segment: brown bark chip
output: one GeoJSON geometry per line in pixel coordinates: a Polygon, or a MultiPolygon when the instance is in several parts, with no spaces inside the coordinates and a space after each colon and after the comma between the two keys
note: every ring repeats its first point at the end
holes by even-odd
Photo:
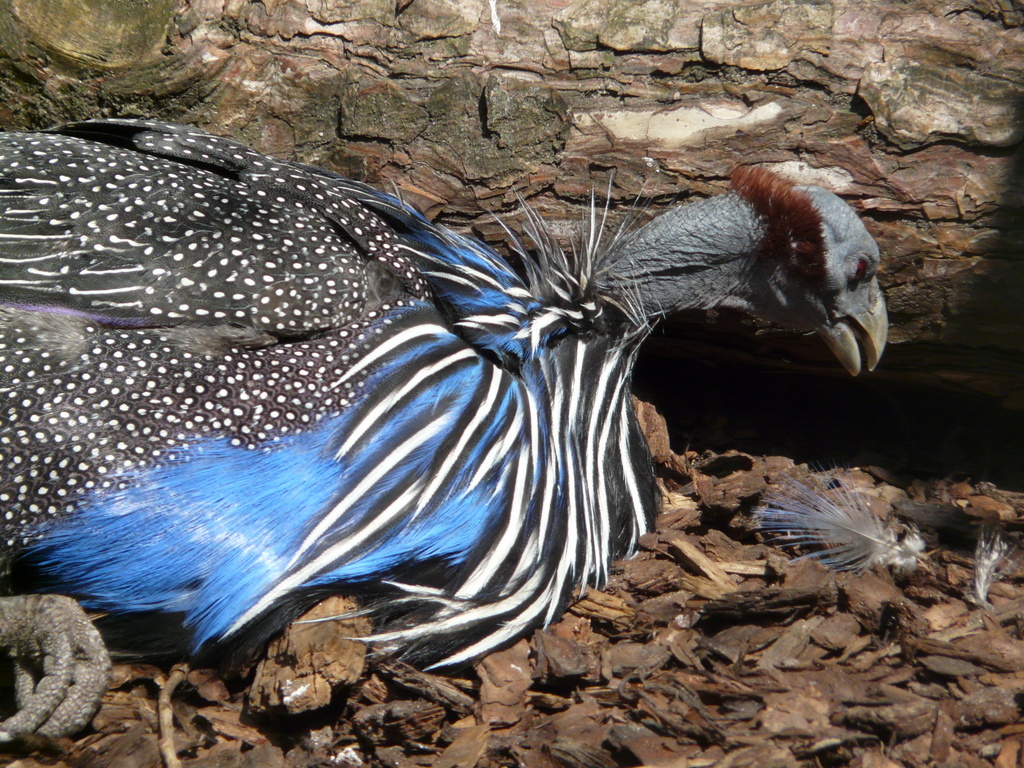
{"type": "Polygon", "coordinates": [[[481,680],[478,720],[482,723],[498,727],[505,727],[517,724],[524,714],[527,700],[527,693],[533,681],[533,669],[530,659],[530,645],[525,639],[507,649],[490,655],[477,664],[477,672],[481,680]]]}
{"type": "Polygon", "coordinates": [[[366,649],[363,643],[350,639],[369,633],[370,625],[365,618],[343,619],[344,615],[358,608],[354,601],[344,597],[334,597],[320,603],[290,625],[280,637],[271,642],[265,659],[257,666],[255,678],[249,694],[249,705],[254,712],[265,713],[277,710],[293,714],[319,709],[330,703],[334,690],[354,683],[362,674],[366,649]]]}

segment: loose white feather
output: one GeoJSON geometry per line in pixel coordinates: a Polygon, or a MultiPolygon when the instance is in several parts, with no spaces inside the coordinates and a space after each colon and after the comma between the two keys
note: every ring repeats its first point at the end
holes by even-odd
{"type": "Polygon", "coordinates": [[[987,597],[992,584],[1001,577],[1013,572],[1019,565],[1024,554],[1019,546],[1007,541],[1000,530],[995,525],[985,525],[982,530],[976,546],[971,601],[982,607],[992,607],[987,597]]]}
{"type": "Polygon", "coordinates": [[[762,505],[755,510],[755,519],[760,529],[775,535],[787,546],[807,545],[815,549],[804,556],[816,559],[832,569],[862,571],[877,564],[899,571],[914,571],[926,545],[916,529],[893,520],[884,521],[874,514],[863,494],[850,490],[843,484],[826,487],[821,478],[815,477],[808,483],[788,475],[765,494],[762,505]]]}

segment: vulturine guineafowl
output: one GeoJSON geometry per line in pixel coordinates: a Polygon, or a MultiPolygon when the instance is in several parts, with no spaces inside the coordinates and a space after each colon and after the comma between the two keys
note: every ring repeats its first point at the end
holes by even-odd
{"type": "MultiPolygon", "coordinates": [[[[760,168],[739,169],[728,193],[669,211],[631,232],[603,240],[596,224],[579,254],[564,253],[533,216],[525,233],[537,246],[520,275],[488,246],[434,225],[392,196],[321,170],[275,159],[193,128],[146,121],[108,120],[74,124],[51,132],[0,135],[0,492],[3,566],[31,579],[36,590],[74,597],[88,609],[103,612],[111,641],[134,652],[199,654],[238,644],[257,645],[326,594],[359,596],[378,618],[371,642],[425,665],[450,666],[467,662],[555,619],[581,589],[603,584],[613,560],[628,555],[653,521],[657,494],[649,457],[630,403],[630,376],[638,348],[657,319],[683,308],[729,307],[821,334],[852,374],[875,365],[886,340],[886,312],[877,280],[878,248],[848,204],[823,188],[794,186],[760,168]]],[[[18,691],[29,715],[7,723],[7,732],[68,730],[66,714],[32,700],[34,682],[24,669],[18,691]]],[[[38,607],[37,596],[4,598],[0,635],[18,649],[38,607]]],[[[102,689],[100,651],[64,676],[84,690],[102,689]]],[[[81,615],[70,647],[95,645],[81,615]]],[[[58,635],[51,620],[39,637],[58,635]]]]}

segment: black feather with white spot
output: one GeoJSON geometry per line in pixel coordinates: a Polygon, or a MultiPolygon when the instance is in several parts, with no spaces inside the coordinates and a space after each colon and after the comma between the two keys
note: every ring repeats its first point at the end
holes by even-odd
{"type": "Polygon", "coordinates": [[[298,164],[272,160],[236,143],[184,127],[145,122],[109,121],[71,125],[52,134],[0,134],[0,289],[5,303],[35,306],[54,304],[137,324],[234,323],[283,334],[302,334],[339,326],[363,316],[399,280],[413,295],[426,296],[426,287],[406,257],[396,250],[394,233],[381,219],[329,178],[298,164]]]}

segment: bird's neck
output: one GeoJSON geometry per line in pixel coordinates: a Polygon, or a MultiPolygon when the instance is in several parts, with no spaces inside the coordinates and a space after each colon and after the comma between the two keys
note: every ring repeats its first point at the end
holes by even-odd
{"type": "Polygon", "coordinates": [[[600,262],[598,280],[601,292],[610,301],[624,305],[630,313],[647,323],[681,310],[726,307],[749,310],[759,282],[765,278],[766,270],[756,257],[763,237],[763,224],[751,205],[734,192],[690,204],[661,215],[619,242],[600,262]]]}
{"type": "Polygon", "coordinates": [[[590,586],[604,583],[611,561],[631,553],[640,535],[650,530],[659,499],[651,469],[651,458],[639,429],[631,398],[633,368],[638,348],[598,334],[568,338],[523,368],[526,385],[550,411],[546,458],[554,468],[551,475],[563,478],[559,502],[569,530],[588,533],[577,538],[579,573],[590,586]]]}

